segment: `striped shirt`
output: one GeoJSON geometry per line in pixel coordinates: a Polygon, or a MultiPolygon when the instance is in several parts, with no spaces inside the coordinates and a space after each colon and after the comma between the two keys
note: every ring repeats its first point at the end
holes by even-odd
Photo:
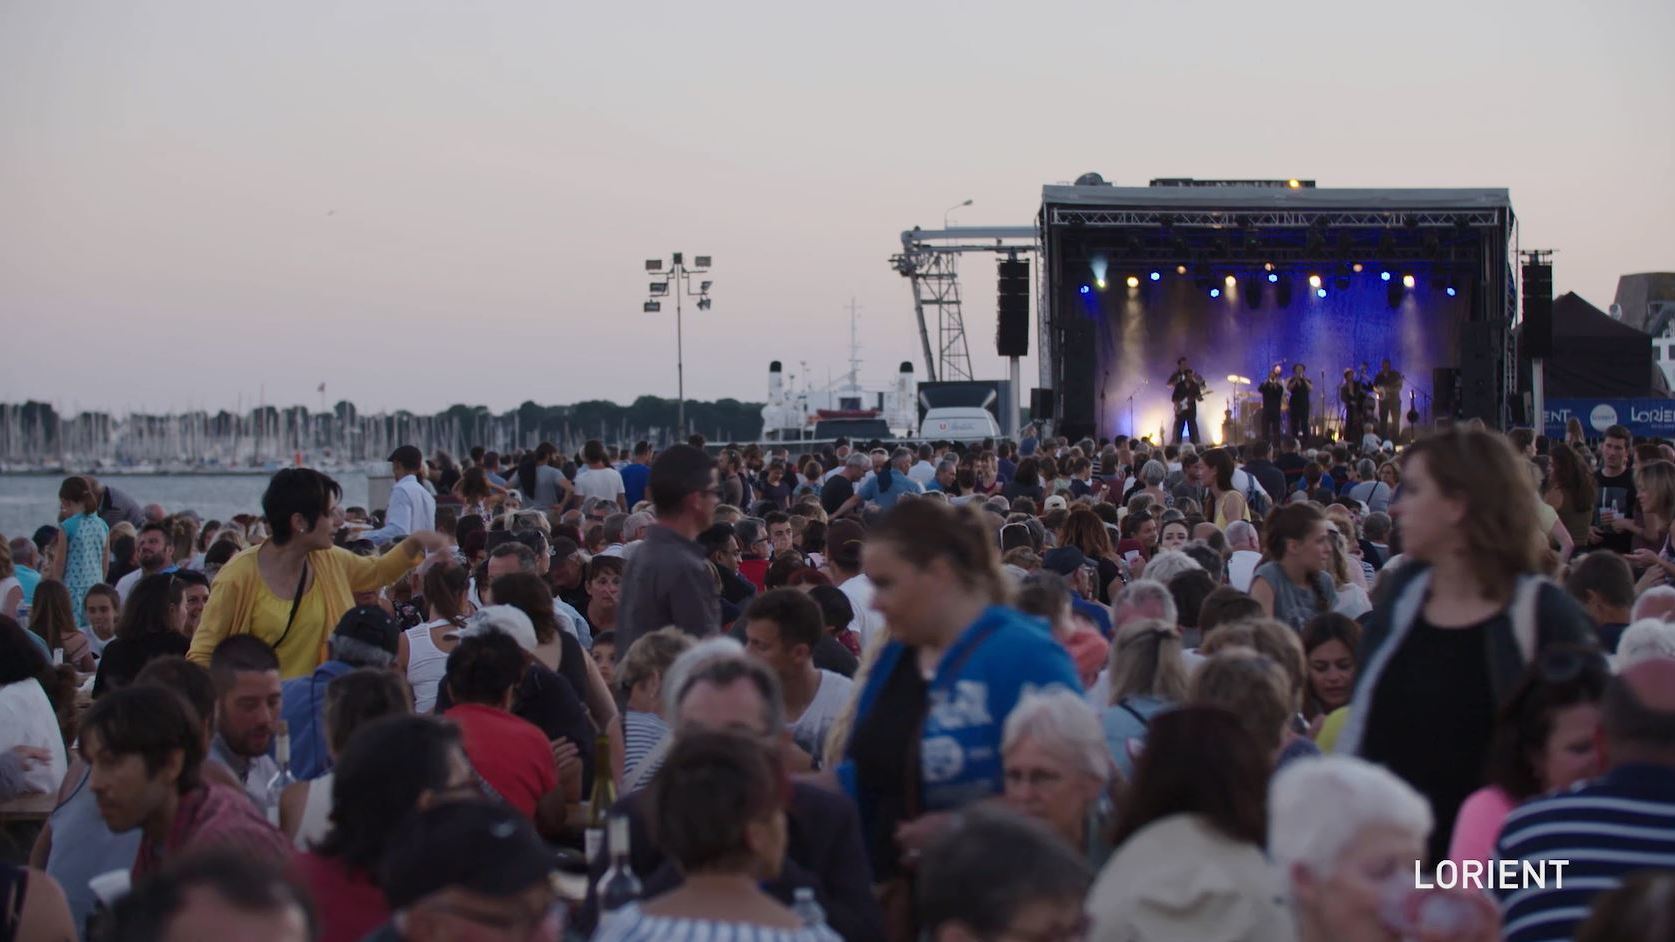
{"type": "Polygon", "coordinates": [[[646,788],[661,764],[661,756],[651,756],[659,744],[668,734],[668,727],[661,717],[654,713],[631,710],[624,710],[624,743],[623,782],[635,782],[636,788],[646,788]],[[650,757],[654,764],[639,773],[639,767],[650,757]]]}
{"type": "Polygon", "coordinates": [[[1646,764],[1625,764],[1596,779],[1524,804],[1508,815],[1497,844],[1496,859],[1516,861],[1567,860],[1559,887],[1550,876],[1545,888],[1531,886],[1496,890],[1502,912],[1504,942],[1538,942],[1571,939],[1598,894],[1617,887],[1628,874],[1642,869],[1675,869],[1675,767],[1646,764]]]}
{"type": "Polygon", "coordinates": [[[641,911],[638,904],[631,904],[603,919],[599,928],[592,937],[592,942],[841,942],[840,937],[827,927],[788,929],[760,926],[746,923],[722,922],[712,920],[648,915],[641,911]]]}

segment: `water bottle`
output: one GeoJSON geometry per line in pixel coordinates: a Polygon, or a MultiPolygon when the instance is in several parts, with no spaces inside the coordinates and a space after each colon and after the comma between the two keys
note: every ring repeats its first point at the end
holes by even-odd
{"type": "Polygon", "coordinates": [[[288,786],[298,781],[289,768],[290,756],[290,743],[287,723],[282,720],[277,723],[276,753],[277,771],[267,783],[267,791],[263,805],[269,823],[276,828],[280,826],[280,802],[282,794],[288,786]]]}
{"type": "Polygon", "coordinates": [[[826,920],[824,910],[817,901],[814,889],[809,887],[798,887],[794,893],[794,900],[792,908],[807,928],[813,929],[826,927],[826,920]]]}

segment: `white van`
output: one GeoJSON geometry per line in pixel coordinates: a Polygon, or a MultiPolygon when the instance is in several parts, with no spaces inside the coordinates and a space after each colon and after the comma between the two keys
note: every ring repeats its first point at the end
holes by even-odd
{"type": "Polygon", "coordinates": [[[986,409],[979,407],[949,407],[928,409],[920,426],[919,438],[929,441],[941,440],[961,442],[969,442],[1000,438],[1000,430],[994,416],[986,409]]]}

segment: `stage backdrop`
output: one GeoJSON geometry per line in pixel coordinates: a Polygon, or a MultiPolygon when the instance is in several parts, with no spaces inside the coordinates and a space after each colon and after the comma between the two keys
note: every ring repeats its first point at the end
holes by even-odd
{"type": "Polygon", "coordinates": [[[1289,377],[1294,364],[1303,362],[1314,385],[1313,415],[1338,417],[1337,390],[1344,369],[1366,363],[1372,376],[1386,357],[1407,378],[1401,413],[1408,412],[1408,392],[1418,391],[1420,413],[1428,413],[1433,367],[1458,365],[1459,325],[1469,310],[1464,292],[1452,298],[1423,265],[1391,270],[1393,279],[1412,272],[1418,280],[1414,289],[1404,291],[1400,307],[1390,308],[1380,267],[1369,265],[1340,288],[1329,268],[1323,274],[1327,297],[1319,298],[1308,282],[1309,268],[1291,271],[1291,303],[1282,309],[1276,301],[1276,286],[1260,276],[1261,304],[1253,308],[1246,303],[1247,278],[1229,288],[1220,271],[1212,283],[1166,270],[1157,283],[1140,271],[1141,288],[1127,288],[1124,281],[1131,272],[1113,267],[1107,277],[1110,288],[1077,296],[1084,314],[1094,319],[1098,345],[1095,380],[1100,435],[1124,433],[1155,436],[1168,425],[1173,413],[1165,381],[1182,355],[1206,378],[1211,392],[1199,406],[1200,430],[1206,441],[1220,441],[1224,411],[1234,398],[1253,394],[1271,367],[1280,363],[1289,377]],[[1228,375],[1247,377],[1252,385],[1235,389],[1228,375]],[[1218,287],[1222,296],[1211,299],[1207,288],[1218,287]]]}

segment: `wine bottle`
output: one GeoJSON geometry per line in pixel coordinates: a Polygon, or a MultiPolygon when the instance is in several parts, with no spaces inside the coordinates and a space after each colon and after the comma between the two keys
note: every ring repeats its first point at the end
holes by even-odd
{"type": "Polygon", "coordinates": [[[606,914],[613,913],[640,898],[643,891],[641,883],[633,871],[630,861],[630,849],[629,822],[626,816],[618,814],[610,816],[608,824],[609,832],[608,840],[611,865],[600,881],[598,892],[600,911],[606,914]]]}
{"type": "Polygon", "coordinates": [[[280,720],[276,727],[275,753],[278,769],[268,782],[264,803],[268,822],[275,827],[280,826],[280,803],[282,794],[286,787],[298,781],[289,769],[290,747],[288,725],[284,720],[280,720]]]}
{"type": "Polygon", "coordinates": [[[596,737],[593,771],[593,786],[590,799],[586,825],[584,850],[590,866],[598,859],[604,842],[606,825],[610,810],[616,801],[615,783],[611,775],[611,760],[608,734],[602,732],[596,737]]]}

